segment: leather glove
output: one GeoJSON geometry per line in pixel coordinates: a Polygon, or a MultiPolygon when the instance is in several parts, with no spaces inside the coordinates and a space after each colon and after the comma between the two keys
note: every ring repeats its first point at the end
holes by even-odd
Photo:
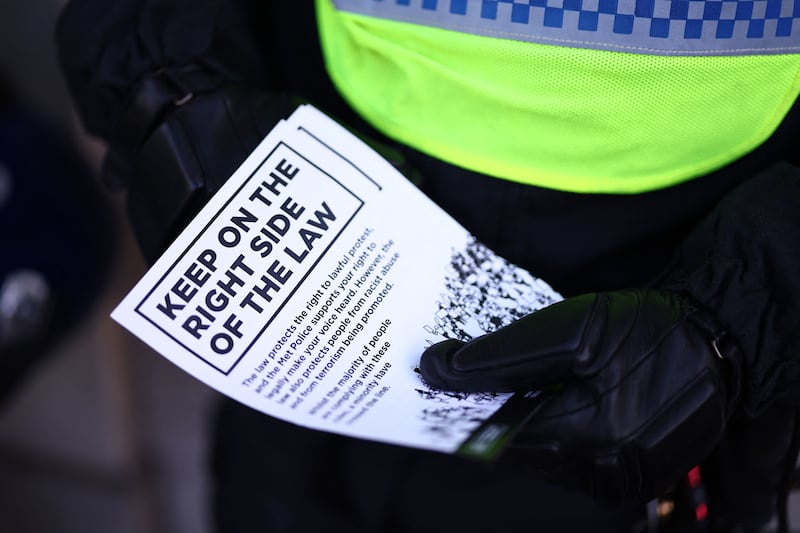
{"type": "MultiPolygon", "coordinates": [[[[125,191],[129,221],[145,257],[153,261],[280,119],[288,117],[303,100],[290,94],[297,87],[287,83],[270,52],[273,46],[260,21],[280,18],[282,10],[268,2],[209,0],[156,0],[145,2],[134,0],[70,0],[58,20],[57,31],[60,63],[85,129],[105,141],[108,148],[102,171],[103,182],[110,190],[125,191]]],[[[407,166],[402,153],[382,142],[363,139],[413,180],[417,178],[407,166]]]]}
{"type": "MultiPolygon", "coordinates": [[[[800,406],[800,337],[796,328],[800,315],[800,209],[800,168],[778,163],[729,192],[712,211],[690,231],[663,275],[648,289],[592,294],[570,298],[469,343],[446,341],[426,349],[419,366],[423,377],[434,387],[472,391],[525,391],[544,388],[543,399],[508,451],[509,458],[529,467],[539,477],[588,492],[597,501],[609,504],[624,500],[645,500],[658,495],[705,458],[727,430],[726,423],[733,412],[740,425],[750,419],[756,427],[776,408],[800,406]]],[[[775,471],[752,485],[752,492],[775,494],[778,489],[772,480],[783,476],[775,471]]],[[[782,442],[791,440],[790,424],[778,421],[770,426],[770,432],[782,442]]],[[[796,449],[785,445],[786,453],[773,463],[794,466],[796,449]]],[[[766,448],[753,445],[738,452],[746,456],[763,453],[766,448]]],[[[776,510],[758,506],[759,521],[776,510]]]]}
{"type": "Polygon", "coordinates": [[[171,0],[106,2],[102,0],[73,0],[66,5],[58,20],[57,35],[60,62],[81,120],[88,131],[106,142],[107,152],[102,171],[103,182],[110,190],[125,191],[130,223],[147,259],[153,259],[229,176],[280,118],[287,116],[298,103],[280,93],[271,79],[273,67],[264,51],[256,22],[270,16],[270,5],[257,2],[225,2],[221,0],[171,0]]]}
{"type": "MultiPolygon", "coordinates": [[[[146,76],[136,87],[123,109],[116,135],[111,137],[103,169],[104,182],[110,187],[127,191],[128,216],[141,250],[149,261],[154,260],[247,157],[270,130],[282,119],[287,118],[304,100],[300,97],[222,81],[202,66],[188,65],[162,69],[146,76]]],[[[355,133],[414,183],[422,180],[415,169],[409,166],[403,154],[391,146],[359,132],[355,133]]]]}
{"type": "Polygon", "coordinates": [[[466,391],[516,391],[545,390],[545,396],[506,452],[538,477],[589,493],[598,502],[611,505],[632,500],[647,500],[663,492],[711,451],[723,432],[738,395],[739,352],[713,317],[687,298],[671,292],[655,290],[634,290],[581,295],[558,303],[530,315],[499,330],[465,343],[449,339],[425,350],[419,367],[424,378],[432,387],[466,391]]]}
{"type": "Polygon", "coordinates": [[[190,65],[179,69],[163,70],[147,76],[137,88],[122,117],[125,124],[121,132],[143,132],[139,142],[111,142],[104,166],[106,184],[127,190],[128,215],[133,231],[146,258],[152,261],[161,252],[243,161],[279,120],[289,116],[300,101],[290,96],[234,84],[212,85],[207,91],[191,89],[191,85],[172,79],[187,75],[193,77],[202,71],[190,65]]]}

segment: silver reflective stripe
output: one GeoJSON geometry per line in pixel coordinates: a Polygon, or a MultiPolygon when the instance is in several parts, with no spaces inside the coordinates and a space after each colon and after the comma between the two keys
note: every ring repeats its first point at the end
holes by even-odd
{"type": "Polygon", "coordinates": [[[800,53],[800,0],[333,0],[336,7],[343,11],[442,28],[472,34],[555,45],[659,55],[738,55],[800,53]]]}

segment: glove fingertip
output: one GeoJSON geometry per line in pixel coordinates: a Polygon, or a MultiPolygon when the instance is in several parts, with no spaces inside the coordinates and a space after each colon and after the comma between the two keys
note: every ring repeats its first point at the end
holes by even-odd
{"type": "Polygon", "coordinates": [[[434,388],[447,389],[452,387],[451,380],[449,379],[452,375],[452,355],[465,344],[459,340],[449,339],[430,346],[422,353],[419,366],[420,373],[428,385],[434,388]]]}

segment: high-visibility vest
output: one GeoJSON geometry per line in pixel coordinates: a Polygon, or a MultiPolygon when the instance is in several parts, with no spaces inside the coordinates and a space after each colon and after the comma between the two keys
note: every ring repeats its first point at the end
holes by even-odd
{"type": "Polygon", "coordinates": [[[775,130],[800,94],[800,0],[316,0],[320,39],[328,73],[349,104],[380,131],[409,146],[463,168],[509,180],[565,191],[603,193],[636,193],[666,187],[697,177],[736,160],[764,142],[775,130]]]}

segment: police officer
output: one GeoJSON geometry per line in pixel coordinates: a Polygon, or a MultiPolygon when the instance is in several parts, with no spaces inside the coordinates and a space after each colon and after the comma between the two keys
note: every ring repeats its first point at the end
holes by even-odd
{"type": "Polygon", "coordinates": [[[798,129],[800,14],[791,1],[639,0],[423,0],[419,1],[323,0],[303,4],[166,0],[113,2],[72,0],[59,24],[62,63],[86,129],[109,142],[104,177],[110,186],[126,190],[131,221],[146,255],[152,259],[275,123],[305,98],[375,143],[431,197],[496,252],[552,284],[567,300],[467,344],[445,341],[422,354],[420,372],[435,387],[473,391],[546,390],[541,406],[498,464],[486,466],[434,454],[307,432],[230,404],[225,406],[216,431],[217,516],[221,531],[304,531],[310,528],[349,531],[628,531],[645,521],[644,503],[675,490],[690,470],[694,476],[693,526],[718,531],[755,531],[776,514],[785,495],[797,451],[800,340],[795,327],[800,317],[800,175],[792,162],[798,129]]]}

